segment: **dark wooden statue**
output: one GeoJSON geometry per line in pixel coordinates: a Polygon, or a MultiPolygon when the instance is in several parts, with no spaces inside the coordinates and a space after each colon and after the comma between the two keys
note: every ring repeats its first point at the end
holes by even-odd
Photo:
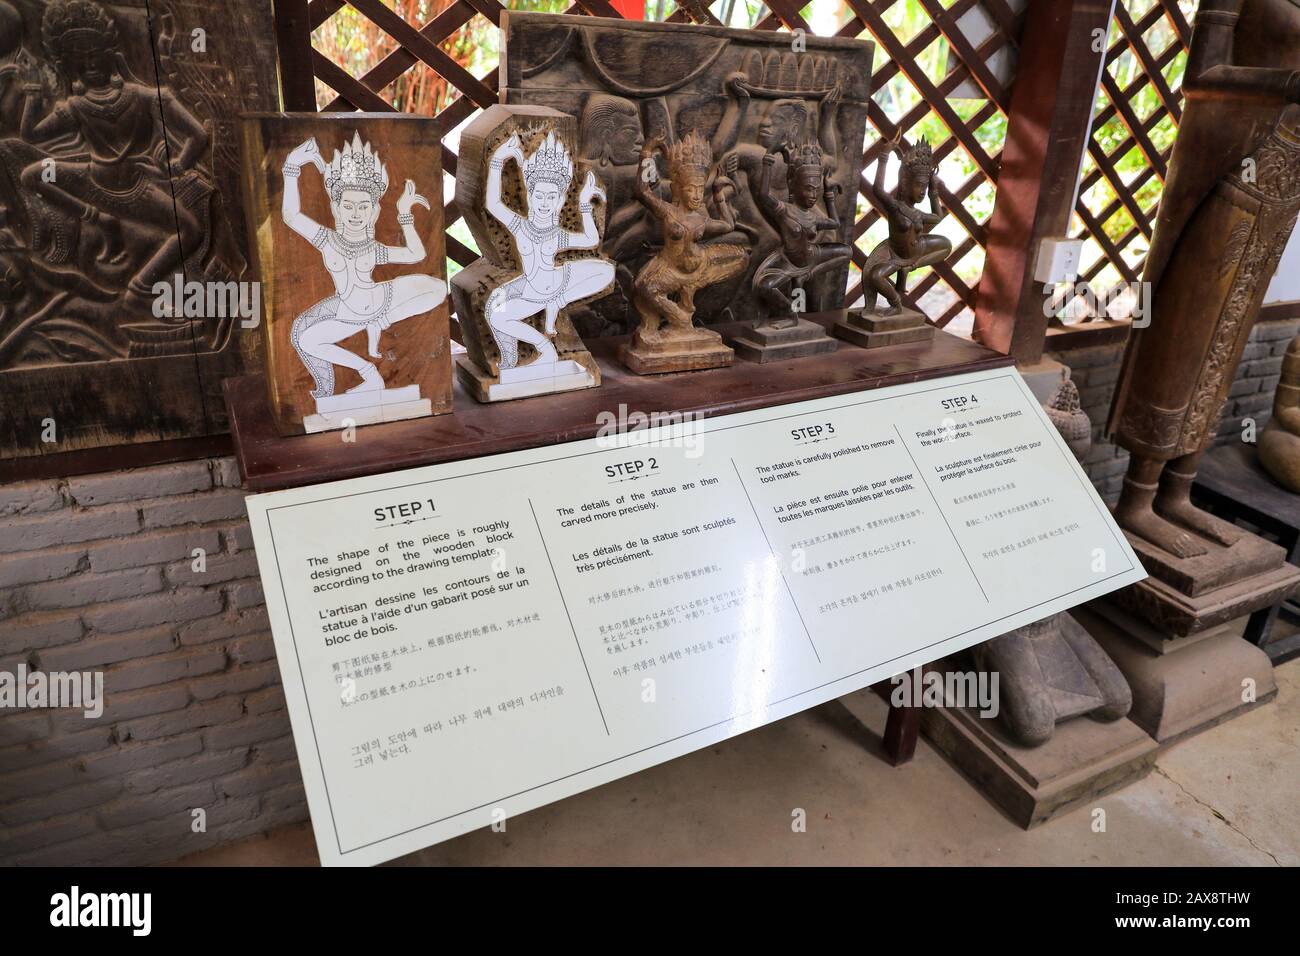
{"type": "Polygon", "coordinates": [[[865,348],[926,339],[933,336],[933,329],[922,314],[903,306],[909,272],[944,261],[952,251],[951,240],[932,231],[944,217],[938,193],[938,173],[929,144],[923,140],[908,148],[903,147],[899,139],[888,143],[888,151],[878,161],[871,193],[887,218],[889,234],[871,253],[862,271],[869,301],[866,308],[853,311],[835,328],[836,334],[865,348]],[[891,192],[884,187],[888,156],[897,152],[900,162],[897,184],[891,192]],[[874,301],[879,296],[888,303],[883,310],[878,309],[874,301]],[[921,205],[928,199],[930,209],[926,211],[921,205]]]}
{"type": "Polygon", "coordinates": [[[820,310],[820,304],[807,302],[814,280],[824,272],[842,267],[851,259],[851,250],[836,212],[836,198],[842,187],[831,178],[831,170],[824,164],[822,150],[816,143],[808,142],[796,147],[784,147],[788,202],[777,197],[772,190],[772,171],[778,158],[776,151],[765,154],[755,197],[763,213],[780,234],[782,245],[768,254],[755,270],[753,282],[771,317],[755,321],[731,343],[745,357],[758,362],[779,360],[834,351],[836,345],[819,324],[800,318],[802,313],[820,310]]]}
{"type": "MultiPolygon", "coordinates": [[[[240,328],[255,328],[261,314],[238,206],[238,148],[233,124],[240,111],[272,107],[275,95],[274,38],[269,9],[257,4],[163,0],[149,5],[73,0],[0,0],[0,407],[31,412],[0,416],[0,457],[214,433],[224,427],[220,380],[242,368],[240,328]],[[43,420],[56,425],[57,441],[42,442],[43,420]],[[249,54],[234,73],[234,42],[249,54]]],[[[256,331],[246,346],[250,356],[256,352],[256,331]]]]}
{"type": "Polygon", "coordinates": [[[726,176],[713,175],[713,153],[707,141],[693,131],[668,148],[660,134],[642,146],[642,161],[651,160],[657,150],[666,152],[672,196],[671,203],[660,200],[644,177],[637,180],[637,196],[661,225],[664,246],[641,270],[634,282],[633,300],[641,320],[630,344],[621,349],[623,361],[633,371],[644,374],[717,367],[731,364],[734,354],[716,332],[694,327],[695,295],[702,289],[741,273],[749,261],[749,250],[743,246],[726,243],[706,244],[706,240],[733,233],[736,218],[727,201],[735,186],[726,176]],[[712,179],[711,196],[721,218],[714,218],[706,203],[712,179]]]}
{"type": "Polygon", "coordinates": [[[1135,329],[1129,342],[1108,428],[1117,443],[1131,452],[1130,465],[1115,514],[1150,572],[1185,593],[1196,594],[1279,567],[1283,552],[1196,507],[1189,497],[1199,460],[1216,433],[1224,402],[1267,287],[1300,212],[1300,24],[1300,6],[1292,0],[1207,0],[1199,10],[1184,86],[1189,101],[1180,127],[1144,279],[1153,285],[1150,327],[1135,329]]]}

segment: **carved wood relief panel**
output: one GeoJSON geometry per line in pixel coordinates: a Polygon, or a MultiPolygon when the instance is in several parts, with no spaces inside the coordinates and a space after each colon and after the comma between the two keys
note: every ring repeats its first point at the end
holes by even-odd
{"type": "Polygon", "coordinates": [[[0,459],[102,446],[214,434],[226,430],[220,380],[239,371],[258,339],[251,325],[261,316],[239,203],[239,156],[235,120],[243,110],[273,108],[277,97],[270,3],[241,0],[156,0],[100,3],[95,0],[0,0],[0,459]]]}

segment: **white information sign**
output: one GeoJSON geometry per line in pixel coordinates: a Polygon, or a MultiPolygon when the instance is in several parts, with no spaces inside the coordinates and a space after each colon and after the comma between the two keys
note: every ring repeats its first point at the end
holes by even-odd
{"type": "Polygon", "coordinates": [[[322,863],[374,864],[635,772],[832,699],[1141,579],[1146,575],[1093,488],[1017,373],[1004,369],[713,418],[618,432],[619,419],[634,428],[647,420],[635,410],[612,410],[608,437],[250,497],[248,503],[283,680],[322,863]]]}

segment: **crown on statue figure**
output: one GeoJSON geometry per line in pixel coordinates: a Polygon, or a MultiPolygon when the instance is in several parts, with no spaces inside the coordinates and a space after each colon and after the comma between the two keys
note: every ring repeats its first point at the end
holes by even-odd
{"type": "Polygon", "coordinates": [[[823,164],[822,151],[817,143],[807,142],[790,150],[788,162],[788,176],[793,179],[800,172],[809,168],[815,168],[820,174],[823,164]]]}
{"type": "Polygon", "coordinates": [[[372,150],[369,144],[363,142],[357,130],[351,142],[345,143],[342,151],[337,151],[327,168],[325,186],[333,202],[339,202],[344,191],[359,191],[367,193],[376,203],[388,189],[388,172],[376,152],[372,150]]]}
{"type": "Polygon", "coordinates": [[[554,130],[550,130],[531,156],[524,161],[523,172],[526,188],[530,193],[538,182],[546,182],[555,184],[561,193],[566,192],[573,175],[573,163],[563,142],[556,134],[554,130]]]}
{"type": "Polygon", "coordinates": [[[925,139],[921,139],[911,147],[903,150],[900,158],[903,166],[911,170],[930,172],[934,166],[932,148],[925,139]]]}
{"type": "Polygon", "coordinates": [[[697,176],[706,174],[713,161],[712,149],[708,141],[692,130],[679,141],[668,146],[667,151],[670,179],[677,180],[683,173],[687,176],[697,176]]]}

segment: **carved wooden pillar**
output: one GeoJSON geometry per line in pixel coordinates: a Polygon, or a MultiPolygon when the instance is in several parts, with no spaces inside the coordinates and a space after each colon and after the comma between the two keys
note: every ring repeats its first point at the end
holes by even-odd
{"type": "Polygon", "coordinates": [[[1036,363],[1042,356],[1048,321],[1044,308],[1049,292],[1032,278],[1040,239],[1066,235],[1076,198],[1079,170],[1090,132],[1092,111],[1114,0],[1068,0],[1048,3],[1030,3],[1025,20],[993,215],[990,222],[986,263],[979,287],[973,335],[980,343],[1014,356],[1020,366],[1036,363]]]}

